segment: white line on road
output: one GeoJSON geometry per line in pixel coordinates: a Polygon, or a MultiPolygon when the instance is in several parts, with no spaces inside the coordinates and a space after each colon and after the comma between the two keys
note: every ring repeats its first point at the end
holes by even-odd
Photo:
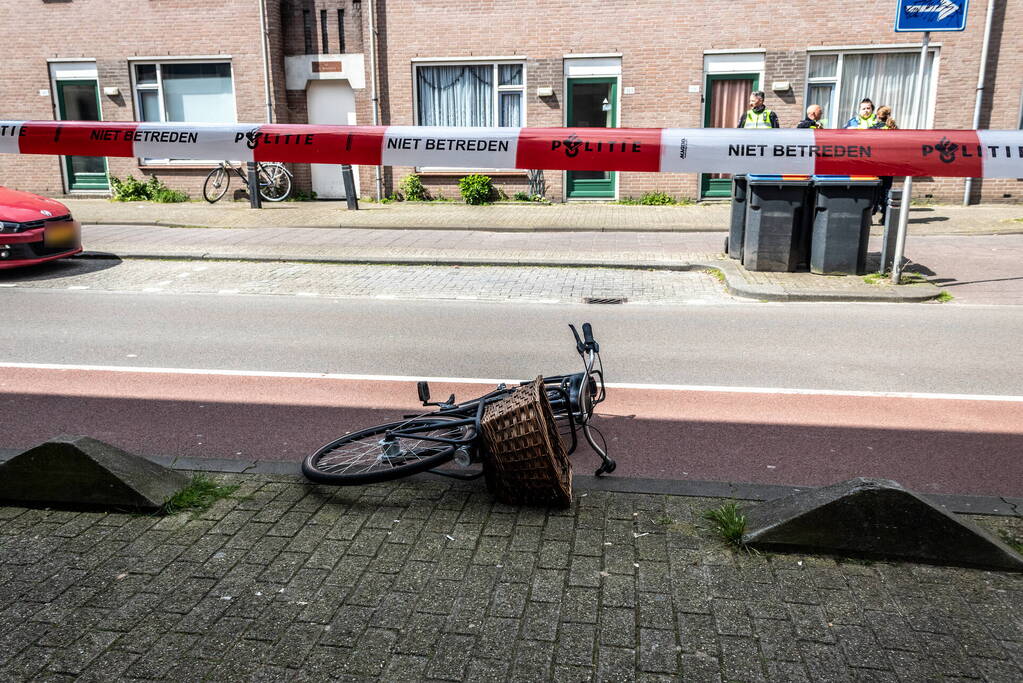
{"type": "MultiPolygon", "coordinates": [[[[332,373],[310,373],[296,372],[146,367],[0,362],[0,368],[78,371],[123,372],[158,374],[180,374],[338,380],[400,382],[426,381],[438,383],[479,384],[519,384],[520,379],[403,376],[332,373]]],[[[629,383],[606,383],[607,388],[688,392],[809,395],[982,401],[1009,402],[1023,403],[1023,396],[912,392],[886,392],[775,387],[752,387],[629,383]]]]}

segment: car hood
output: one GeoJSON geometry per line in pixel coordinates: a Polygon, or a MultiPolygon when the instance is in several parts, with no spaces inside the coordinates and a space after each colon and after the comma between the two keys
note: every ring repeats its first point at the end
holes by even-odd
{"type": "Polygon", "coordinates": [[[50,217],[44,211],[48,212],[54,217],[63,216],[70,213],[66,206],[57,201],[31,193],[15,190],[0,186],[0,220],[16,222],[21,223],[42,220],[50,217]]]}

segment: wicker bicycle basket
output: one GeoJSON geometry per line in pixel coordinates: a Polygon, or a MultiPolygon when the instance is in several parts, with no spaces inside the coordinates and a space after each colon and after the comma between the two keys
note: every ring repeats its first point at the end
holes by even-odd
{"type": "Polygon", "coordinates": [[[542,379],[538,377],[535,381],[522,386],[503,399],[487,406],[482,419],[483,436],[486,446],[483,459],[488,485],[497,499],[509,504],[551,505],[568,506],[572,498],[572,474],[571,465],[558,431],[542,379]]]}

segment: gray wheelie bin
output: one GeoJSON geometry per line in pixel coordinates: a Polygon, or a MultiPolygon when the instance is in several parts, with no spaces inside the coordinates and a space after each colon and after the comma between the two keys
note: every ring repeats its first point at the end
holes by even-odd
{"type": "Polygon", "coordinates": [[[810,271],[817,274],[864,274],[866,270],[866,259],[873,203],[881,179],[871,176],[818,176],[813,177],[815,192],[815,210],[811,244],[810,271]]]}
{"type": "Polygon", "coordinates": [[[747,175],[748,189],[747,211],[742,263],[748,270],[759,271],[794,272],[806,259],[808,221],[811,211],[807,205],[809,197],[810,176],[792,175],[751,175],[747,175]]]}
{"type": "Polygon", "coordinates": [[[740,174],[732,176],[732,192],[731,215],[729,233],[726,242],[726,254],[732,258],[741,259],[745,231],[747,196],[747,178],[745,174],[740,174]]]}

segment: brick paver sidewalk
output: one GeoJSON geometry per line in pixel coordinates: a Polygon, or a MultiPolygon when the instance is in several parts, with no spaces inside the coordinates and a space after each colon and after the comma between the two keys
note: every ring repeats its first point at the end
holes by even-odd
{"type": "MultiPolygon", "coordinates": [[[[686,206],[649,206],[602,203],[571,203],[548,205],[505,203],[486,206],[469,206],[458,202],[373,204],[363,202],[359,211],[347,211],[344,201],[266,203],[261,210],[251,210],[246,202],[158,204],[146,202],[114,202],[104,199],[62,199],[79,219],[88,224],[128,224],[203,227],[329,227],[425,230],[573,231],[698,232],[727,230],[730,208],[727,202],[702,203],[686,206]]],[[[911,234],[970,234],[1023,233],[1023,207],[1011,204],[992,204],[979,206],[929,205],[914,206],[910,218],[911,234]]]]}
{"type": "MultiPolygon", "coordinates": [[[[1016,681],[1023,679],[1023,582],[1019,574],[794,555],[748,555],[731,551],[700,527],[700,512],[722,501],[681,497],[583,491],[569,510],[551,511],[496,505],[480,486],[422,480],[347,489],[316,488],[290,476],[218,475],[241,484],[239,492],[198,516],[155,517],[0,507],[0,680],[173,680],[714,681],[959,680],[1016,681]]],[[[1017,529],[1019,518],[989,518],[1017,529]]]]}

